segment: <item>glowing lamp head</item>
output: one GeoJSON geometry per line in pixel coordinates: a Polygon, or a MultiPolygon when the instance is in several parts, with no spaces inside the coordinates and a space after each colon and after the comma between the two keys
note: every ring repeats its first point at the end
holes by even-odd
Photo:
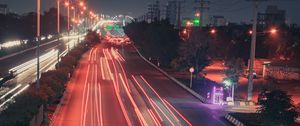
{"type": "Polygon", "coordinates": [[[250,31],[248,32],[250,35],[254,33],[253,32],[252,30],[248,30],[250,31]]]}
{"type": "Polygon", "coordinates": [[[195,71],[194,67],[191,67],[189,70],[190,73],[193,73],[195,71]]]}
{"type": "Polygon", "coordinates": [[[67,7],[71,4],[69,2],[65,2],[65,6],[67,7]]]}
{"type": "Polygon", "coordinates": [[[84,5],[83,10],[86,10],[88,8],[85,6],[84,5]]]}
{"type": "Polygon", "coordinates": [[[270,30],[271,35],[272,34],[276,34],[277,33],[277,29],[273,28],[270,30]]]}
{"type": "Polygon", "coordinates": [[[185,28],[183,31],[183,34],[187,34],[187,30],[185,28]]]}
{"type": "Polygon", "coordinates": [[[188,27],[192,25],[193,24],[189,21],[187,21],[186,23],[186,27],[187,25],[188,27]]]}
{"type": "Polygon", "coordinates": [[[211,29],[210,32],[211,34],[215,34],[216,32],[216,30],[215,29],[211,29]]]}
{"type": "Polygon", "coordinates": [[[200,17],[200,13],[198,12],[196,13],[195,14],[196,17],[200,17]]]}
{"type": "Polygon", "coordinates": [[[84,6],[84,2],[80,1],[79,4],[79,6],[84,6]]]}
{"type": "Polygon", "coordinates": [[[71,6],[71,9],[74,10],[76,8],[73,6],[71,6]]]}

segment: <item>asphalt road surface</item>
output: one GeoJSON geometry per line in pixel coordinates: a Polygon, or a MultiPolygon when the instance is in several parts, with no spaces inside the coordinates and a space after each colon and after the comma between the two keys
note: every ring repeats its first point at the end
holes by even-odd
{"type": "Polygon", "coordinates": [[[224,126],[229,125],[222,117],[224,114],[223,108],[219,106],[207,105],[202,103],[189,93],[169,79],[157,70],[148,64],[140,58],[135,50],[130,46],[126,47],[123,51],[120,47],[112,46],[106,42],[93,48],[83,56],[77,69],[68,85],[63,102],[52,123],[55,126],[116,126],[124,125],[133,126],[139,125],[150,126],[156,125],[159,126],[175,126],[179,125],[184,126],[196,125],[211,126],[224,126]]]}

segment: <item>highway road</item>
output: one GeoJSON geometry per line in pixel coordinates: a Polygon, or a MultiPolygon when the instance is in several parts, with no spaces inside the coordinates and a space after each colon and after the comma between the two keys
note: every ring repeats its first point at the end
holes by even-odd
{"type": "Polygon", "coordinates": [[[151,126],[155,125],[160,126],[189,126],[194,125],[217,126],[223,126],[230,125],[221,118],[224,113],[220,107],[205,105],[182,88],[177,85],[158,71],[142,60],[132,48],[125,48],[124,54],[119,47],[113,46],[105,42],[93,48],[83,56],[77,69],[68,85],[63,102],[52,123],[53,126],[91,126],[95,125],[100,126],[124,125],[133,126],[151,126]]]}
{"type": "Polygon", "coordinates": [[[67,87],[67,91],[63,100],[63,104],[55,116],[52,126],[91,126],[95,125],[100,126],[104,125],[111,126],[118,125],[139,126],[154,126],[152,125],[163,126],[167,125],[174,126],[180,125],[183,126],[188,126],[192,125],[178,110],[165,99],[160,96],[148,83],[146,79],[141,76],[130,75],[125,69],[124,64],[126,61],[118,50],[106,43],[103,43],[91,49],[88,53],[83,56],[79,66],[67,87]]]}
{"type": "MultiPolygon", "coordinates": [[[[8,71],[14,71],[15,77],[0,88],[0,111],[9,105],[15,96],[25,90],[30,84],[36,80],[37,71],[36,70],[36,48],[32,48],[24,52],[4,58],[2,58],[0,62],[1,68],[1,73],[8,73],[8,71]]],[[[82,40],[82,36],[70,36],[69,39],[66,37],[61,38],[60,41],[55,40],[45,43],[41,46],[40,65],[40,69],[41,73],[46,71],[55,69],[55,64],[58,62],[59,58],[67,54],[69,45],[69,49],[73,48],[78,42],[78,37],[82,40]]]]}
{"type": "Polygon", "coordinates": [[[68,96],[64,99],[64,104],[61,108],[59,113],[56,117],[53,123],[54,126],[80,126],[84,125],[89,126],[114,125],[118,125],[122,126],[127,124],[118,100],[115,92],[114,85],[110,82],[112,81],[108,72],[107,65],[107,60],[104,60],[104,56],[101,49],[103,47],[99,46],[96,48],[94,48],[84,55],[69,84],[68,83],[67,92],[68,96]]]}
{"type": "Polygon", "coordinates": [[[231,125],[223,119],[224,114],[225,114],[223,106],[215,105],[203,104],[203,103],[177,84],[161,73],[142,59],[138,54],[135,49],[131,46],[127,46],[124,51],[123,57],[126,59],[126,62],[123,62],[126,71],[128,75],[131,75],[136,78],[141,78],[138,80],[144,80],[144,86],[150,85],[148,87],[148,91],[151,92],[151,86],[153,91],[155,91],[167,104],[171,104],[177,111],[182,113],[182,114],[192,125],[215,126],[224,126],[231,125]]]}

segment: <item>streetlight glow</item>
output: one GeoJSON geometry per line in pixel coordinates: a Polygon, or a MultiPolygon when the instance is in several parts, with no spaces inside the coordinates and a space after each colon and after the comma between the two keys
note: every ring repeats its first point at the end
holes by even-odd
{"type": "Polygon", "coordinates": [[[271,28],[270,33],[272,34],[276,34],[277,33],[277,29],[275,28],[271,28]]]}
{"type": "Polygon", "coordinates": [[[215,34],[216,32],[216,30],[215,29],[211,29],[210,32],[211,34],[215,34]]]}
{"type": "Polygon", "coordinates": [[[79,3],[80,6],[84,6],[84,4],[82,1],[80,2],[79,3]]]}
{"type": "Polygon", "coordinates": [[[253,31],[251,30],[250,29],[248,33],[251,35],[253,34],[253,31]]]}
{"type": "Polygon", "coordinates": [[[65,4],[63,4],[67,7],[71,4],[69,2],[65,2],[65,4]]]}

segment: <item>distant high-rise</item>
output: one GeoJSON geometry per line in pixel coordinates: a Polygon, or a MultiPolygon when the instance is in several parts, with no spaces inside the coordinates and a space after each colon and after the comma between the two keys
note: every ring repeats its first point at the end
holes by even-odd
{"type": "Polygon", "coordinates": [[[2,14],[6,15],[8,12],[8,8],[6,4],[0,4],[0,14],[2,14]]]}
{"type": "Polygon", "coordinates": [[[257,17],[258,23],[258,24],[264,27],[273,26],[278,26],[286,24],[286,12],[285,10],[281,10],[276,6],[267,6],[267,10],[266,8],[265,13],[258,13],[258,19],[257,17]]]}
{"type": "Polygon", "coordinates": [[[177,20],[177,17],[178,13],[177,15],[178,7],[178,2],[174,0],[170,1],[169,0],[166,6],[166,14],[165,16],[168,21],[169,19],[170,24],[171,24],[175,25],[177,20]]]}
{"type": "Polygon", "coordinates": [[[146,21],[147,20],[149,22],[153,22],[155,20],[160,20],[160,4],[158,0],[153,3],[149,3],[147,7],[146,21]]]}

